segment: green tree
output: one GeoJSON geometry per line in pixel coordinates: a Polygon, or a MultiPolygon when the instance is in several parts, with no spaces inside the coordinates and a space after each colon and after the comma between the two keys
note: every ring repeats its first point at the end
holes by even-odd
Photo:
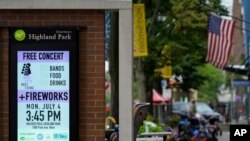
{"type": "Polygon", "coordinates": [[[203,81],[203,83],[198,89],[199,96],[199,100],[204,101],[213,101],[217,99],[217,95],[219,91],[219,89],[218,89],[225,80],[223,73],[219,70],[213,67],[212,65],[208,64],[203,67],[198,68],[198,73],[207,79],[203,81]]]}

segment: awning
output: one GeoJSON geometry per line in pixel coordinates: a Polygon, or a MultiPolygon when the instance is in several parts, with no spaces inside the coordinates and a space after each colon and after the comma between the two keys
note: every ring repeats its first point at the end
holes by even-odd
{"type": "Polygon", "coordinates": [[[165,104],[169,101],[167,100],[166,99],[161,96],[163,95],[160,95],[154,88],[152,91],[152,100],[153,104],[165,104]]]}
{"type": "Polygon", "coordinates": [[[224,70],[230,72],[242,75],[248,75],[249,69],[248,71],[248,67],[247,69],[245,65],[228,65],[228,66],[224,68],[224,70]]]}

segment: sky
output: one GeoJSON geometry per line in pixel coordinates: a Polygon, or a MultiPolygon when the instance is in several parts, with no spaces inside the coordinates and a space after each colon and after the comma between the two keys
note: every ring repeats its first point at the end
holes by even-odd
{"type": "Polygon", "coordinates": [[[228,9],[230,11],[229,15],[232,15],[232,10],[233,0],[222,0],[222,5],[225,5],[228,9]]]}

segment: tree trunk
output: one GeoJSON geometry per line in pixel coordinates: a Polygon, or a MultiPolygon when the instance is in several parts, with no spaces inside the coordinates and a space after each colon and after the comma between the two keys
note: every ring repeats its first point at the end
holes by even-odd
{"type": "Polygon", "coordinates": [[[136,58],[134,62],[136,62],[135,65],[136,65],[135,68],[135,73],[134,78],[135,76],[138,83],[139,96],[139,100],[142,102],[146,102],[146,89],[145,85],[146,83],[145,79],[146,80],[143,69],[143,64],[142,60],[143,62],[142,58],[136,58]]]}

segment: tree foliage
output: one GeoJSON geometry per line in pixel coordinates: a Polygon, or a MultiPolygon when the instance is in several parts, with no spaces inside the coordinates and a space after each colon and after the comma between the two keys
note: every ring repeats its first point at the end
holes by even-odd
{"type": "MultiPolygon", "coordinates": [[[[207,39],[208,21],[208,15],[211,10],[218,12],[228,13],[227,12],[226,8],[220,4],[220,0],[170,0],[166,1],[160,0],[145,0],[140,2],[145,4],[146,9],[147,27],[148,31],[150,30],[148,37],[148,45],[149,55],[144,59],[143,66],[146,79],[148,91],[152,88],[154,83],[158,83],[161,78],[159,74],[156,74],[154,69],[164,67],[162,66],[171,64],[173,68],[173,73],[182,75],[184,82],[181,87],[185,92],[190,88],[199,88],[208,78],[197,70],[207,62],[205,62],[206,50],[207,39]],[[160,2],[159,7],[157,7],[158,2],[160,2]],[[154,14],[156,8],[157,12],[154,14]]],[[[134,3],[139,2],[135,0],[134,3]]]]}
{"type": "Polygon", "coordinates": [[[217,98],[217,94],[219,93],[218,87],[221,86],[222,82],[223,84],[225,80],[226,81],[225,77],[220,70],[214,68],[212,65],[208,64],[203,67],[201,67],[198,69],[198,73],[202,76],[207,77],[207,79],[203,81],[203,86],[202,84],[199,88],[199,99],[202,101],[212,101],[217,98]]]}

